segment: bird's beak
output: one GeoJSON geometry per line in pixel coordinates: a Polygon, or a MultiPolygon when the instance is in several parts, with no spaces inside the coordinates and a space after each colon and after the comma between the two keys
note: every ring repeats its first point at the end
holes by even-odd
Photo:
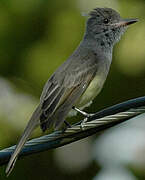
{"type": "Polygon", "coordinates": [[[138,22],[138,19],[122,19],[120,22],[113,24],[117,27],[128,26],[128,25],[138,22]]]}

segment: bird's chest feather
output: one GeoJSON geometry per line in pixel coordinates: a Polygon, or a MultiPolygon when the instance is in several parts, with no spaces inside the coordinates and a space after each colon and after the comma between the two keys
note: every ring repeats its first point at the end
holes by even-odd
{"type": "Polygon", "coordinates": [[[96,74],[96,75],[93,79],[84,93],[79,100],[76,106],[83,109],[84,107],[88,106],[93,99],[98,95],[102,88],[105,80],[106,78],[101,74],[96,74]]]}

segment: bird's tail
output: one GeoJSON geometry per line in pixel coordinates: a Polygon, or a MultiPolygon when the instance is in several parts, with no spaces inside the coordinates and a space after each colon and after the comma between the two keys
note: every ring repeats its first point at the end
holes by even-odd
{"type": "Polygon", "coordinates": [[[25,143],[31,134],[34,129],[35,129],[38,124],[39,119],[41,111],[40,108],[40,106],[38,106],[34,112],[24,131],[12,155],[11,156],[11,157],[7,166],[6,171],[7,176],[9,176],[9,175],[11,172],[15,164],[19,154],[25,143]]]}

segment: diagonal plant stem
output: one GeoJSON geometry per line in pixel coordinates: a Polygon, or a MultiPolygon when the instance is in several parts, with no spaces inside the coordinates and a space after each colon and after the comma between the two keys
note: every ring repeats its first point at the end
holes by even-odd
{"type": "MultiPolygon", "coordinates": [[[[92,135],[96,133],[111,127],[137,116],[145,112],[145,97],[141,97],[139,98],[133,99],[113,106],[100,111],[93,115],[93,116],[89,117],[88,122],[83,123],[83,130],[81,127],[81,121],[70,128],[67,128],[65,132],[60,131],[56,131],[50,134],[43,136],[42,137],[33,139],[27,142],[24,147],[19,156],[20,157],[44,151],[62,146],[76,141],[92,135]]],[[[7,148],[0,151],[0,165],[6,164],[8,161],[12,153],[15,148],[15,146],[14,146],[7,148]]]]}

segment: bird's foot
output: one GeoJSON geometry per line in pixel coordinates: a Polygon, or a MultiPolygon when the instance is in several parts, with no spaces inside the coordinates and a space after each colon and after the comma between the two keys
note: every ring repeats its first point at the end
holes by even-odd
{"type": "Polygon", "coordinates": [[[72,108],[75,110],[84,116],[85,116],[85,117],[80,126],[82,130],[84,130],[85,124],[88,120],[88,119],[94,115],[93,113],[88,113],[81,110],[75,107],[72,108]]]}
{"type": "Polygon", "coordinates": [[[80,129],[83,130],[85,130],[85,124],[88,120],[88,117],[87,117],[85,118],[84,118],[80,125],[80,129]]]}

